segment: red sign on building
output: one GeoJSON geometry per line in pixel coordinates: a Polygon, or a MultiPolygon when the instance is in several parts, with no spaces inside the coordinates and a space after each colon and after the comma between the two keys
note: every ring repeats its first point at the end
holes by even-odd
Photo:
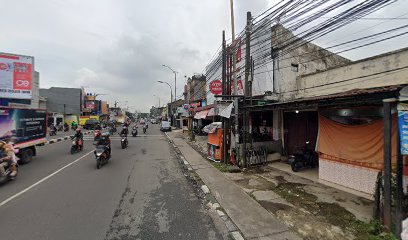
{"type": "Polygon", "coordinates": [[[215,94],[216,95],[221,94],[222,92],[222,84],[221,80],[216,79],[211,82],[210,82],[209,86],[211,93],[215,94]]]}

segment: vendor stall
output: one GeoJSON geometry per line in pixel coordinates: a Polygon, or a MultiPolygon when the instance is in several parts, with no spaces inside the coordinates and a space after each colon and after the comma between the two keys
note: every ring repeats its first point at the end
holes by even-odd
{"type": "Polygon", "coordinates": [[[204,132],[208,133],[208,140],[207,144],[208,148],[208,159],[219,162],[221,160],[222,156],[222,123],[220,122],[214,122],[204,127],[203,130],[204,132]]]}

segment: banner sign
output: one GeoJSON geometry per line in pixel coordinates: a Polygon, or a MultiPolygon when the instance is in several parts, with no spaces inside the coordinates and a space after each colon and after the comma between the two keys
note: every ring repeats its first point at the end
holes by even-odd
{"type": "Polygon", "coordinates": [[[16,55],[10,54],[0,53],[0,98],[27,99],[32,99],[32,89],[34,74],[34,57],[16,55]]]}
{"type": "Polygon", "coordinates": [[[402,155],[408,155],[408,112],[406,111],[398,111],[398,120],[399,124],[400,142],[401,147],[400,150],[402,155]]]}
{"type": "Polygon", "coordinates": [[[85,108],[90,109],[95,109],[95,105],[94,101],[86,101],[85,106],[85,108]]]}
{"type": "Polygon", "coordinates": [[[29,141],[37,140],[41,138],[46,138],[47,120],[47,115],[46,110],[26,109],[4,108],[0,108],[0,139],[11,137],[15,138],[15,142],[16,144],[29,141]]]}
{"type": "Polygon", "coordinates": [[[218,79],[211,81],[209,86],[211,93],[212,93],[216,95],[218,95],[222,93],[222,84],[221,80],[218,79]]]}

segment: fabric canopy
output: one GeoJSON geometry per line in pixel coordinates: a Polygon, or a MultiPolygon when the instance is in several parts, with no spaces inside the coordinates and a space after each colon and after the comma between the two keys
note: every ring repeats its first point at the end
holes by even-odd
{"type": "Polygon", "coordinates": [[[209,110],[202,110],[204,111],[197,112],[194,117],[196,119],[202,119],[206,118],[209,110]]]}
{"type": "MultiPolygon", "coordinates": [[[[382,119],[369,124],[361,125],[346,125],[335,122],[321,115],[319,116],[319,132],[317,149],[323,158],[330,160],[345,162],[351,164],[378,169],[382,169],[384,158],[383,154],[384,142],[384,124],[382,119]]],[[[392,159],[395,164],[396,158],[396,142],[397,120],[396,116],[393,116],[392,121],[392,159]]]]}
{"type": "Polygon", "coordinates": [[[216,109],[212,108],[208,110],[208,115],[206,115],[210,117],[211,116],[216,116],[215,111],[215,110],[216,109]]]}

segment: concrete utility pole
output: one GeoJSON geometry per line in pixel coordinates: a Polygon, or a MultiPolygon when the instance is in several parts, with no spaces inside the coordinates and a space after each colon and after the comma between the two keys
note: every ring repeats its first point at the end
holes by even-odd
{"type": "MultiPolygon", "coordinates": [[[[222,92],[223,96],[228,94],[227,90],[226,77],[226,50],[225,31],[223,31],[222,34],[222,92]]],[[[228,154],[227,147],[227,121],[223,116],[222,121],[223,136],[222,141],[222,162],[226,165],[228,161],[227,152],[228,154]]],[[[222,97],[223,100],[227,98],[223,97],[222,97]]]]}
{"type": "MultiPolygon", "coordinates": [[[[234,19],[234,15],[233,0],[230,0],[231,20],[231,24],[232,44],[232,49],[233,69],[233,73],[234,91],[234,95],[238,95],[237,90],[236,66],[236,51],[235,40],[234,19]]],[[[238,125],[239,121],[238,110],[238,98],[235,98],[234,101],[235,124],[235,146],[237,150],[237,163],[239,160],[239,155],[238,157],[239,152],[238,148],[239,142],[239,132],[238,125]]]]}
{"type": "MultiPolygon", "coordinates": [[[[251,30],[251,26],[252,22],[251,12],[247,12],[247,16],[246,37],[246,46],[245,67],[245,83],[244,102],[245,106],[246,104],[246,99],[249,94],[250,89],[249,88],[249,80],[251,68],[250,45],[251,30]]],[[[246,151],[247,145],[247,141],[248,137],[247,135],[249,127],[248,128],[249,118],[248,114],[249,110],[244,108],[243,122],[244,126],[243,137],[243,166],[246,167],[247,165],[246,151]]]]}

